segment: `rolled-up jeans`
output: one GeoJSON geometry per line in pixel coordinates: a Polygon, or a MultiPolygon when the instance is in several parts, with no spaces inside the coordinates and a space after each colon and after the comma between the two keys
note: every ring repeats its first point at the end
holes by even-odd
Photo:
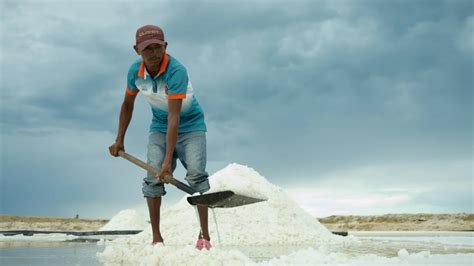
{"type": "MultiPolygon", "coordinates": [[[[206,133],[202,131],[191,132],[179,133],[172,160],[172,169],[174,172],[178,158],[187,171],[186,178],[187,183],[197,192],[203,193],[210,189],[208,178],[208,174],[205,170],[206,166],[206,133]]],[[[156,132],[152,132],[149,136],[148,150],[147,155],[147,163],[160,170],[166,154],[166,133],[156,132]]],[[[149,197],[153,198],[162,196],[167,193],[164,186],[153,174],[149,173],[143,180],[142,190],[144,197],[149,197]]]]}

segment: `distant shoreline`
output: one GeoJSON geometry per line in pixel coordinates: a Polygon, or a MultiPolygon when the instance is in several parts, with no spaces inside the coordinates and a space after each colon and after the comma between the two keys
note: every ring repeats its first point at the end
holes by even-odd
{"type": "MultiPolygon", "coordinates": [[[[315,218],[331,231],[474,231],[474,214],[460,213],[454,214],[391,214],[366,216],[344,215],[335,215],[322,218],[315,218]]],[[[105,219],[84,219],[68,218],[46,217],[22,216],[0,215],[0,231],[5,230],[32,230],[89,231],[97,230],[104,226],[109,220],[105,219]]]]}
{"type": "Polygon", "coordinates": [[[421,213],[419,214],[390,214],[371,216],[357,216],[353,215],[341,216],[335,215],[317,219],[331,231],[474,231],[474,214],[463,213],[447,214],[431,214],[421,213]]]}
{"type": "Polygon", "coordinates": [[[110,220],[104,219],[89,219],[67,218],[51,217],[29,216],[20,216],[4,215],[0,215],[0,231],[5,230],[35,230],[68,231],[93,231],[99,229],[106,224],[110,220]]]}

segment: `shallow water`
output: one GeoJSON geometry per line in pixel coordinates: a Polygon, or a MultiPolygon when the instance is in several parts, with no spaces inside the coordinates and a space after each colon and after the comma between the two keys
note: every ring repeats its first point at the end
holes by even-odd
{"type": "Polygon", "coordinates": [[[76,242],[37,242],[14,241],[6,243],[2,241],[0,251],[0,265],[83,265],[101,265],[96,258],[96,253],[103,251],[104,246],[99,246],[95,243],[87,242],[82,243],[76,242]]]}

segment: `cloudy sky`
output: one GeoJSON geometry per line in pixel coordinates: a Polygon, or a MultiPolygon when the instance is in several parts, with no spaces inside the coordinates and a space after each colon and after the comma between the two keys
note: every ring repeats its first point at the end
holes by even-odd
{"type": "MultiPolygon", "coordinates": [[[[0,8],[0,93],[1,161],[0,214],[61,216],[68,217],[109,218],[122,209],[146,206],[141,193],[141,182],[144,172],[121,159],[109,156],[108,147],[115,139],[128,68],[137,57],[132,48],[136,29],[143,24],[158,24],[165,30],[169,52],[187,67],[198,98],[205,112],[208,129],[208,170],[211,174],[233,162],[248,165],[280,187],[309,212],[318,217],[334,214],[377,214],[407,212],[473,212],[473,113],[474,7],[470,0],[385,1],[373,0],[347,1],[216,1],[2,1],[0,8]]],[[[126,150],[142,159],[146,159],[146,148],[151,112],[145,100],[138,95],[134,116],[126,137],[126,150]]],[[[164,205],[175,203],[184,194],[169,186],[164,205]]],[[[185,176],[181,166],[175,176],[185,176]]]]}

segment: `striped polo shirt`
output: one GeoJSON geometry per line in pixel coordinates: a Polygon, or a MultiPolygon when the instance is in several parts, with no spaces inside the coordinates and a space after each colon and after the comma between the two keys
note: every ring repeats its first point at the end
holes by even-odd
{"type": "Polygon", "coordinates": [[[153,78],[148,74],[144,63],[141,58],[131,65],[128,74],[126,92],[131,95],[135,95],[140,92],[145,96],[151,107],[153,117],[149,132],[167,132],[168,118],[168,99],[183,99],[178,132],[180,133],[196,131],[207,131],[204,119],[203,111],[196,98],[193,92],[193,88],[188,76],[186,69],[180,62],[173,57],[165,53],[162,62],[158,75],[153,78]]]}

